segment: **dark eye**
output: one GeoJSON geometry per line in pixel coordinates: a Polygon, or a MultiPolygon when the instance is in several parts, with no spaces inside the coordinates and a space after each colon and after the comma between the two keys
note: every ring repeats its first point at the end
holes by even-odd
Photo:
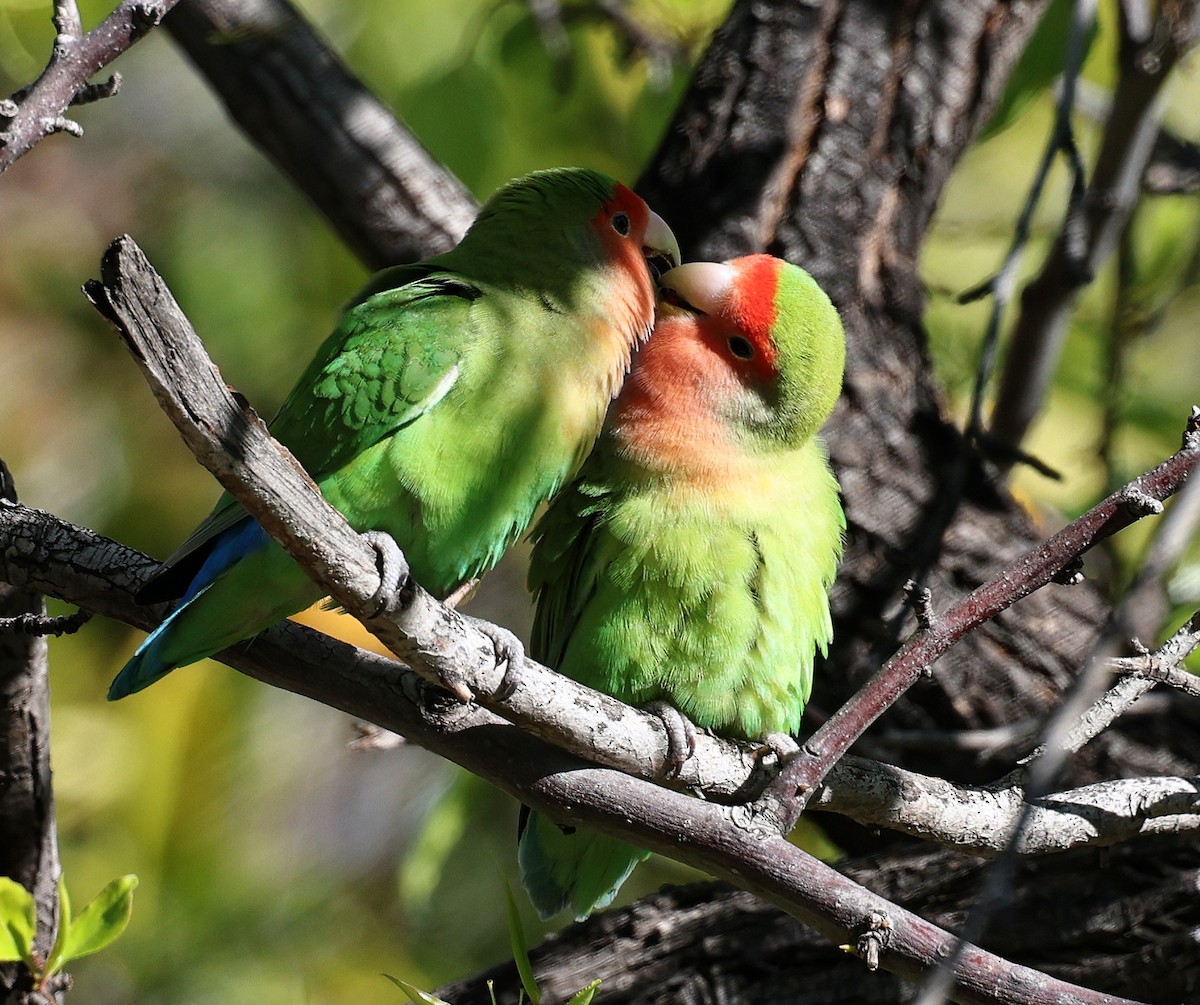
{"type": "Polygon", "coordinates": [[[739,335],[729,336],[728,345],[730,350],[734,356],[740,359],[747,360],[754,358],[754,347],[747,339],[739,335]]]}
{"type": "Polygon", "coordinates": [[[623,212],[619,212],[612,217],[611,224],[614,230],[621,236],[628,236],[630,229],[630,221],[628,215],[623,212]]]}

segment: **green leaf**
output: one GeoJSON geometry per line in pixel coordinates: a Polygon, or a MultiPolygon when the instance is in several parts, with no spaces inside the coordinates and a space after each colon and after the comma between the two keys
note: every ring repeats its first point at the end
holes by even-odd
{"type": "Polygon", "coordinates": [[[61,963],[65,963],[97,952],[109,945],[123,932],[129,921],[132,909],[132,894],[138,883],[138,876],[130,874],[113,880],[90,902],[83,909],[70,925],[65,940],[61,963]]]}
{"type": "Polygon", "coordinates": [[[58,882],[59,918],[55,941],[47,960],[41,976],[44,979],[58,972],[65,963],[64,953],[66,948],[68,935],[71,930],[73,920],[68,892],[65,883],[65,877],[61,872],[58,882]]]}
{"type": "Polygon", "coordinates": [[[410,984],[385,973],[383,976],[405,992],[415,1005],[449,1005],[451,1004],[417,988],[410,984]]]}
{"type": "Polygon", "coordinates": [[[589,1005],[601,985],[601,980],[597,979],[574,994],[567,1003],[567,1005],[589,1005]]]}
{"type": "Polygon", "coordinates": [[[24,961],[32,970],[31,957],[36,921],[36,909],[33,896],[19,884],[7,877],[0,877],[0,962],[24,961]]]}
{"type": "Polygon", "coordinates": [[[528,953],[527,945],[519,913],[507,879],[501,876],[506,900],[510,941],[515,963],[523,986],[533,1005],[540,1005],[540,992],[536,984],[528,953]]]}

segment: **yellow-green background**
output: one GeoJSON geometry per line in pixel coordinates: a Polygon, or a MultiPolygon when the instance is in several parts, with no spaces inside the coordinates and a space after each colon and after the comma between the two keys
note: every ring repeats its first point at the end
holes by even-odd
{"type": "MultiPolygon", "coordinates": [[[[52,641],[53,750],[63,862],[77,907],[118,873],[139,874],[132,925],[116,946],[76,966],[78,1002],[206,1005],[401,1001],[403,996],[379,976],[384,970],[426,987],[501,959],[507,951],[500,876],[513,876],[515,810],[508,800],[417,749],[353,752],[346,718],[208,663],[180,673],[133,700],[108,705],[103,689],[141,636],[98,618],[76,636],[52,641]]],[[[306,202],[242,139],[165,33],[158,31],[119,61],[125,85],[118,98],[77,110],[86,138],[50,137],[0,179],[0,452],[13,471],[22,499],[157,555],[167,554],[208,510],[217,489],[187,453],[113,335],[78,293],[112,236],[132,233],[168,281],[229,381],[270,415],[365,273],[306,202]]],[[[513,174],[556,164],[588,164],[632,181],[653,150],[686,83],[686,65],[658,80],[594,17],[570,20],[571,70],[554,67],[520,0],[309,0],[301,5],[356,71],[481,198],[513,174]]],[[[957,306],[953,296],[986,276],[1000,261],[1051,120],[1050,100],[1042,90],[1019,119],[970,153],[946,194],[924,261],[932,347],[954,414],[963,415],[988,305],[957,306]]],[[[1184,274],[1197,244],[1197,201],[1156,199],[1139,213],[1138,258],[1147,303],[1184,284],[1160,329],[1139,341],[1132,356],[1117,453],[1122,478],[1174,450],[1188,405],[1200,398],[1196,287],[1184,274]]],[[[1110,269],[1083,302],[1049,405],[1029,441],[1031,450],[1067,475],[1060,485],[1023,472],[1017,485],[1048,525],[1093,503],[1107,477],[1096,459],[1104,351],[1115,289],[1110,269]]],[[[52,37],[47,0],[0,0],[0,95],[35,77],[52,37]]],[[[632,13],[695,55],[727,6],[726,0],[637,0],[632,13]]],[[[485,590],[481,610],[521,629],[528,616],[518,556],[485,590]]],[[[1167,121],[1184,135],[1198,137],[1196,75],[1187,73],[1173,91],[1167,121]]],[[[1037,216],[1030,268],[1062,216],[1066,177],[1058,170],[1037,216]]],[[[1112,83],[1111,2],[1087,72],[1100,86],[1112,83]]],[[[666,862],[640,871],[621,894],[626,899],[689,872],[666,862]]],[[[1200,592],[1194,565],[1175,579],[1181,605],[1200,592]]],[[[324,614],[323,627],[360,637],[355,624],[324,614]]],[[[82,3],[89,26],[109,10],[105,0],[82,3]]],[[[1080,121],[1084,150],[1095,149],[1096,128],[1080,121]]],[[[1122,545],[1126,561],[1138,554],[1141,528],[1122,545]]],[[[541,930],[526,910],[531,937],[541,930]]]]}

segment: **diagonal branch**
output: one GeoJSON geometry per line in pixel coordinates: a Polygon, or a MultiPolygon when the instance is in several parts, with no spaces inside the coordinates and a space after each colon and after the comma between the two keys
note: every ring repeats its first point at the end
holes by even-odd
{"type": "MultiPolygon", "coordinates": [[[[888,918],[891,939],[880,961],[884,968],[915,980],[949,952],[953,941],[949,933],[893,905],[759,826],[745,808],[703,801],[580,760],[541,741],[477,704],[462,705],[390,659],[349,646],[287,621],[261,633],[252,646],[231,648],[220,658],[253,677],[377,723],[474,772],[523,801],[567,823],[588,826],[634,842],[727,879],[755,892],[839,943],[855,942],[876,914],[888,918]]],[[[74,603],[148,628],[156,622],[153,612],[134,603],[133,595],[157,563],[115,542],[21,506],[0,506],[0,576],[24,586],[53,592],[74,603]]],[[[969,964],[955,972],[962,983],[953,1000],[966,1003],[1122,1005],[1128,1000],[1089,991],[972,948],[969,964]]],[[[592,712],[592,725],[605,724],[605,716],[592,712]]]]}
{"type": "Polygon", "coordinates": [[[1159,466],[1129,483],[947,610],[932,626],[918,631],[900,651],[802,746],[800,752],[760,798],[760,811],[778,818],[783,833],[789,832],[827,772],[879,715],[909,689],[949,648],[975,628],[1048,583],[1073,566],[1084,552],[1147,514],[1161,512],[1162,502],[1177,491],[1200,460],[1200,407],[1193,407],[1181,450],[1159,466]]]}
{"type": "MultiPolygon", "coordinates": [[[[448,729],[465,708],[430,689],[419,676],[385,657],[331,639],[287,621],[257,636],[253,646],[231,648],[217,658],[254,678],[310,698],[404,736],[408,741],[444,754],[440,730],[448,729]]],[[[850,755],[835,765],[810,808],[843,815],[865,826],[885,827],[978,854],[989,855],[1003,847],[1020,802],[1010,779],[988,787],[963,786],[850,755]]],[[[35,509],[0,506],[0,578],[146,630],[158,623],[153,611],[134,602],[134,595],[158,564],[145,555],[35,509]]],[[[1040,803],[1020,850],[1025,855],[1053,853],[1081,845],[1110,846],[1139,834],[1192,832],[1200,820],[1183,802],[1190,779],[1164,777],[1120,780],[1053,794],[1040,803]]],[[[570,751],[590,758],[590,735],[605,732],[622,755],[605,763],[626,773],[653,779],[645,767],[664,757],[662,738],[642,729],[633,709],[614,719],[609,710],[586,705],[571,719],[537,728],[544,737],[573,733],[570,751]]],[[[752,759],[741,746],[700,734],[689,777],[718,780],[698,788],[703,795],[722,803],[732,796],[722,779],[735,779],[750,793],[763,784],[746,773],[752,759]]],[[[533,688],[551,707],[563,704],[553,696],[562,676],[548,673],[533,688]]],[[[528,732],[529,726],[506,709],[506,715],[528,732]]]]}
{"type": "MultiPolygon", "coordinates": [[[[270,435],[260,418],[233,397],[164,283],[131,238],[124,237],[111,244],[102,264],[103,282],[91,281],[85,289],[95,305],[122,335],[162,405],[194,453],[332,597],[426,679],[469,701],[476,700],[533,732],[594,761],[649,777],[664,777],[672,763],[662,720],[634,709],[527,660],[517,690],[503,702],[492,697],[502,680],[491,641],[453,610],[437,602],[416,584],[404,584],[399,609],[390,616],[376,616],[381,581],[376,552],[323,498],[301,467],[270,435]],[[630,762],[627,743],[614,743],[612,732],[602,727],[583,732],[559,726],[586,711],[633,730],[635,751],[656,751],[651,757],[630,762]]],[[[709,736],[699,736],[695,764],[689,763],[674,783],[686,787],[702,786],[720,798],[745,798],[746,786],[761,785],[770,762],[747,746],[709,736]]]]}
{"type": "Polygon", "coordinates": [[[374,268],[415,260],[450,249],[462,235],[478,208],[469,191],[420,144],[387,107],[368,91],[287,0],[190,0],[167,17],[164,26],[212,86],[243,131],[322,212],[361,259],[374,268]]]}

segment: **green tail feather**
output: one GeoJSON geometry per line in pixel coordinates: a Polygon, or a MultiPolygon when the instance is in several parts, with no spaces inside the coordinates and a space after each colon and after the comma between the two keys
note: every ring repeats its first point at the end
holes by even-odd
{"type": "Polygon", "coordinates": [[[533,905],[544,921],[569,907],[577,920],[582,920],[595,910],[602,909],[612,902],[622,884],[638,863],[648,858],[650,853],[617,840],[586,830],[564,830],[539,813],[529,813],[527,817],[523,815],[518,854],[522,882],[533,905]]]}

